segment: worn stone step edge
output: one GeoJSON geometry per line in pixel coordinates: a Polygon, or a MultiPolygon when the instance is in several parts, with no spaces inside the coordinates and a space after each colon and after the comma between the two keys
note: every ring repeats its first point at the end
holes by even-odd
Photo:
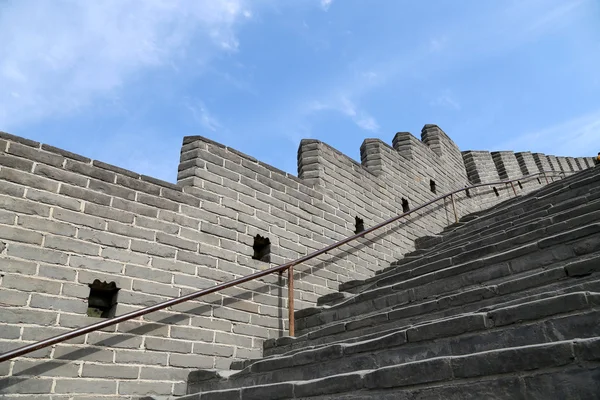
{"type": "MultiPolygon", "coordinates": [[[[302,340],[288,342],[277,347],[266,348],[264,359],[294,354],[305,349],[315,349],[334,344],[348,344],[375,339],[397,332],[398,325],[407,326],[415,326],[435,321],[442,321],[466,313],[475,313],[486,312],[523,303],[551,298],[561,295],[577,292],[600,292],[600,279],[590,276],[575,284],[565,287],[556,282],[543,287],[526,290],[526,296],[514,298],[511,294],[507,295],[509,300],[494,304],[489,304],[483,307],[477,307],[476,303],[469,307],[459,306],[446,311],[458,311],[454,313],[429,313],[425,318],[407,319],[378,326],[376,330],[367,328],[354,331],[336,333],[329,336],[324,336],[314,339],[302,338],[302,340]],[[350,332],[351,336],[343,335],[350,332]]],[[[244,367],[248,366],[259,360],[245,360],[244,367]]]]}
{"type": "MultiPolygon", "coordinates": [[[[395,271],[402,272],[398,267],[402,266],[402,269],[408,269],[410,263],[413,263],[425,256],[431,255],[431,253],[426,253],[419,257],[411,258],[406,262],[399,265],[392,265],[373,277],[366,280],[358,281],[351,281],[340,285],[340,291],[350,291],[355,294],[361,287],[383,278],[384,276],[388,276],[394,273],[395,271]]],[[[586,196],[586,202],[580,205],[576,209],[560,210],[560,212],[552,217],[562,222],[565,217],[572,216],[575,218],[581,216],[581,212],[589,211],[590,207],[586,204],[590,201],[586,196]]],[[[513,227],[511,230],[521,230],[525,227],[522,225],[518,225],[513,227]]],[[[593,210],[596,205],[600,205],[600,199],[597,204],[596,202],[591,208],[593,210]]],[[[600,192],[599,190],[597,198],[600,198],[600,192]]],[[[447,251],[452,255],[452,249],[447,251]]],[[[438,259],[443,256],[435,255],[438,259]]]]}
{"type": "Polygon", "coordinates": [[[464,355],[434,358],[370,370],[364,370],[312,380],[281,383],[210,392],[180,397],[186,400],[260,400],[294,398],[304,398],[313,396],[328,395],[361,390],[372,390],[414,386],[447,381],[451,381],[535,370],[541,370],[557,367],[563,367],[577,363],[584,364],[592,362],[597,363],[600,359],[600,338],[569,340],[537,345],[508,348],[464,355]]]}
{"type": "MultiPolygon", "coordinates": [[[[363,292],[341,301],[332,307],[313,307],[305,309],[296,313],[296,317],[299,321],[299,328],[302,324],[301,319],[326,311],[330,312],[355,305],[363,301],[367,301],[380,294],[390,294],[397,290],[393,287],[402,281],[405,286],[415,282],[422,284],[436,279],[435,274],[446,270],[452,275],[452,271],[463,270],[469,270],[481,268],[528,254],[560,243],[565,238],[575,240],[600,231],[600,224],[596,223],[564,232],[559,233],[508,251],[498,253],[487,257],[479,258],[459,264],[455,264],[453,259],[436,260],[429,264],[395,275],[388,276],[377,281],[363,292]]],[[[556,225],[551,231],[563,229],[564,225],[556,225]]],[[[536,236],[544,237],[545,235],[541,233],[536,236]]],[[[549,229],[542,228],[545,232],[549,229]]],[[[596,216],[600,219],[600,213],[596,216]]],[[[529,235],[525,233],[522,237],[529,235]]]]}
{"type": "Polygon", "coordinates": [[[380,324],[384,322],[381,318],[385,317],[386,322],[392,322],[405,310],[414,310],[403,318],[409,318],[414,314],[421,314],[425,315],[429,312],[440,311],[446,308],[463,306],[473,302],[472,293],[475,299],[490,299],[516,293],[533,288],[539,283],[544,283],[544,287],[567,277],[580,277],[590,275],[594,273],[600,273],[600,253],[592,253],[591,255],[565,261],[563,266],[528,274],[514,279],[508,280],[504,283],[485,286],[476,285],[472,289],[463,291],[459,293],[451,293],[433,300],[427,299],[422,301],[391,307],[386,311],[380,311],[356,320],[342,320],[334,322],[295,338],[284,337],[276,339],[270,339],[264,342],[265,348],[284,346],[290,343],[309,340],[346,331],[371,326],[369,318],[373,319],[374,323],[380,324]],[[554,280],[547,280],[547,276],[554,277],[554,280]]]}

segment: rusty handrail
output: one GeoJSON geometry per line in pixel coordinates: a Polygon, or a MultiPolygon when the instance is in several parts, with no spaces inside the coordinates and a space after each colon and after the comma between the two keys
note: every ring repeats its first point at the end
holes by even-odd
{"type": "Polygon", "coordinates": [[[175,298],[141,309],[108,319],[83,327],[34,343],[0,354],[0,363],[5,361],[91,332],[135,318],[206,295],[244,283],[273,273],[288,270],[288,303],[290,336],[294,336],[294,316],[293,275],[293,267],[357,239],[388,225],[400,219],[448,197],[451,197],[453,205],[456,223],[458,219],[454,202],[454,195],[467,190],[485,186],[492,186],[527,180],[543,175],[547,179],[546,173],[556,173],[566,175],[565,171],[542,171],[542,172],[521,177],[521,178],[488,183],[483,183],[457,189],[436,198],[415,208],[391,218],[374,226],[321,249],[292,261],[242,277],[182,296],[175,298]]]}

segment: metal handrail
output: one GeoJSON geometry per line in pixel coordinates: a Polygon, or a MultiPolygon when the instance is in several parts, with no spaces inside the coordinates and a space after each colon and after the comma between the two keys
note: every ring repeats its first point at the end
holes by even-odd
{"type": "Polygon", "coordinates": [[[467,190],[485,186],[504,185],[511,184],[516,197],[516,191],[513,182],[526,181],[543,175],[549,184],[547,173],[556,173],[566,176],[564,171],[542,171],[542,172],[521,177],[521,178],[488,183],[482,183],[458,189],[440,196],[415,208],[391,218],[374,226],[314,252],[305,256],[278,266],[267,269],[242,277],[182,296],[165,301],[148,307],[108,319],[83,327],[34,343],[0,354],[0,363],[8,360],[82,335],[172,306],[253,280],[276,272],[281,273],[286,270],[288,271],[288,302],[289,330],[290,336],[294,336],[294,307],[293,284],[293,267],[321,255],[397,221],[402,218],[427,207],[441,200],[451,197],[456,223],[459,219],[454,201],[454,195],[467,190]]]}

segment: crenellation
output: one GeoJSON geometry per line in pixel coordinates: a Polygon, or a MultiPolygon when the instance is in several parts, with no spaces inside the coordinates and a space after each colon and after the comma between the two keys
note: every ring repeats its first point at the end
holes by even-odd
{"type": "Polygon", "coordinates": [[[536,174],[540,172],[540,169],[536,162],[534,155],[530,152],[519,152],[515,153],[522,175],[525,176],[536,174]]]}
{"type": "Polygon", "coordinates": [[[564,172],[570,172],[573,170],[572,169],[566,157],[556,157],[556,159],[560,167],[560,171],[561,170],[564,172]]]}
{"type": "Polygon", "coordinates": [[[550,167],[550,170],[559,172],[562,171],[561,165],[559,163],[556,156],[551,155],[547,155],[549,156],[546,156],[548,163],[550,167]]]}
{"type": "Polygon", "coordinates": [[[499,175],[500,179],[515,179],[523,176],[519,166],[519,164],[515,155],[512,151],[502,151],[500,152],[492,152],[491,155],[499,175]]]}
{"type": "MultiPolygon", "coordinates": [[[[18,345],[99,320],[87,315],[88,286],[96,279],[117,284],[117,315],[220,283],[295,259],[354,234],[356,216],[363,219],[365,229],[403,212],[402,199],[407,199],[413,208],[449,191],[474,183],[496,181],[502,176],[519,178],[549,160],[540,154],[501,152],[497,153],[462,151],[437,125],[425,125],[420,140],[407,132],[396,133],[391,146],[378,139],[366,139],[361,146],[361,164],[318,140],[301,140],[298,152],[298,178],[236,150],[197,135],[183,138],[176,185],[16,136],[0,133],[0,214],[0,259],[3,263],[0,294],[2,304],[0,338],[18,345]],[[252,259],[254,238],[257,234],[270,239],[270,263],[252,259]],[[16,327],[27,323],[23,336],[15,337],[16,327]]],[[[25,382],[49,382],[56,392],[86,391],[85,378],[92,378],[98,393],[116,395],[145,394],[150,382],[166,395],[184,394],[183,384],[190,368],[227,368],[232,361],[260,356],[262,341],[284,335],[287,328],[287,276],[274,274],[243,285],[103,330],[33,354],[39,364],[61,361],[55,373],[36,378],[26,374],[25,382]]],[[[413,249],[416,238],[437,233],[455,221],[450,200],[444,201],[419,216],[295,267],[296,309],[312,307],[320,296],[332,293],[345,281],[368,278],[413,249]]],[[[515,196],[509,186],[500,185],[498,198],[490,187],[473,190],[470,198],[461,193],[453,196],[459,217],[515,196]]],[[[575,169],[579,159],[567,159],[575,169]]]]}

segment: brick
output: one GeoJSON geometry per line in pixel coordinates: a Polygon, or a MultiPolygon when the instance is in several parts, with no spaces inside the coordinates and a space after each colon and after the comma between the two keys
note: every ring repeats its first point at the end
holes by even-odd
{"type": "Polygon", "coordinates": [[[155,207],[169,210],[174,211],[179,211],[179,204],[169,200],[162,198],[141,193],[139,193],[137,197],[138,202],[155,207]]]}
{"type": "Polygon", "coordinates": [[[140,379],[145,379],[160,380],[185,382],[189,374],[188,370],[180,368],[171,368],[149,367],[142,367],[140,373],[140,379]]]}
{"type": "Polygon", "coordinates": [[[141,278],[155,282],[166,283],[170,284],[173,278],[173,274],[156,269],[154,269],[132,265],[126,265],[125,270],[125,275],[138,278],[141,278]]]}
{"type": "Polygon", "coordinates": [[[120,210],[91,203],[85,203],[84,213],[86,214],[93,215],[99,217],[117,221],[131,224],[134,220],[134,214],[120,210]]]}
{"type": "Polygon", "coordinates": [[[192,228],[196,230],[199,228],[200,222],[198,219],[191,218],[180,214],[165,210],[160,210],[159,213],[158,219],[171,223],[192,228]]]}
{"type": "Polygon", "coordinates": [[[114,260],[141,265],[148,265],[150,258],[148,255],[133,252],[129,250],[114,248],[103,248],[101,252],[101,257],[112,260],[114,260]]]}
{"type": "Polygon", "coordinates": [[[120,333],[119,334],[94,331],[89,333],[86,342],[87,345],[108,347],[115,348],[123,348],[136,349],[141,348],[143,341],[143,337],[136,335],[131,335],[120,333]]]}
{"type": "Polygon", "coordinates": [[[170,382],[169,383],[152,381],[134,382],[120,382],[119,387],[119,395],[134,395],[138,396],[161,395],[170,395],[172,386],[170,382]]]}
{"type": "Polygon", "coordinates": [[[168,354],[163,352],[143,351],[132,351],[120,350],[115,353],[115,362],[121,364],[132,364],[155,365],[167,365],[168,354]]]}
{"type": "MultiPolygon", "coordinates": [[[[69,331],[69,329],[63,328],[44,326],[28,326],[24,328],[22,340],[31,341],[39,341],[61,334],[69,331]]],[[[70,344],[83,344],[85,341],[85,336],[79,336],[64,342],[70,344]]]]}
{"type": "Polygon", "coordinates": [[[41,149],[52,153],[60,155],[67,158],[86,163],[92,162],[89,158],[81,156],[71,152],[45,144],[41,144],[41,149]]]}
{"type": "MultiPolygon", "coordinates": [[[[4,386],[2,390],[2,394],[17,394],[21,395],[28,394],[46,394],[50,393],[53,385],[53,379],[25,379],[15,376],[2,378],[2,382],[4,386]]],[[[31,396],[23,397],[20,398],[31,398],[31,396]]]]}
{"type": "Polygon", "coordinates": [[[0,179],[23,185],[29,187],[45,190],[51,192],[57,192],[58,188],[58,183],[48,179],[41,177],[35,175],[30,173],[20,171],[7,168],[2,168],[0,171],[0,179]]]}
{"type": "Polygon", "coordinates": [[[97,204],[106,206],[110,205],[111,201],[111,197],[101,193],[86,189],[74,186],[64,184],[60,186],[59,194],[60,194],[74,198],[80,199],[97,204]]]}
{"type": "Polygon", "coordinates": [[[163,244],[176,247],[182,249],[194,251],[198,251],[199,245],[195,242],[194,242],[161,232],[157,232],[156,237],[156,241],[163,244]]]}
{"type": "Polygon", "coordinates": [[[150,230],[140,228],[131,226],[116,222],[109,221],[106,229],[110,232],[129,237],[133,237],[153,241],[155,238],[155,232],[150,230]]]}
{"type": "Polygon", "coordinates": [[[70,225],[59,222],[25,215],[19,215],[17,219],[17,225],[18,225],[31,230],[46,232],[64,236],[74,237],[76,232],[76,228],[70,225]]]}
{"type": "Polygon", "coordinates": [[[0,231],[0,239],[4,239],[17,242],[41,245],[43,236],[36,232],[16,227],[4,226],[0,231]]]}
{"type": "Polygon", "coordinates": [[[7,255],[29,260],[46,262],[52,264],[56,264],[65,265],[69,256],[62,252],[23,245],[11,244],[7,251],[7,255]]]}
{"type": "Polygon", "coordinates": [[[4,325],[0,325],[0,337],[3,339],[19,339],[20,337],[20,332],[21,328],[18,326],[4,325]]]}
{"type": "Polygon", "coordinates": [[[198,266],[206,266],[215,268],[217,264],[216,258],[201,254],[183,251],[178,251],[177,256],[177,260],[187,262],[194,264],[198,266]]]}
{"type": "Polygon", "coordinates": [[[0,154],[0,166],[7,167],[16,169],[27,172],[31,172],[34,164],[32,161],[18,157],[13,156],[6,154],[0,154]]]}
{"type": "Polygon", "coordinates": [[[189,205],[193,207],[200,207],[200,199],[196,197],[191,194],[183,193],[180,188],[177,190],[173,190],[162,188],[161,191],[161,195],[165,198],[181,204],[185,204],[189,205]]]}
{"type": "MultiPolygon", "coordinates": [[[[216,318],[220,318],[233,321],[249,323],[250,321],[250,314],[248,313],[223,307],[217,307],[213,310],[213,314],[216,318]]],[[[221,342],[217,336],[216,341],[221,342]]],[[[237,343],[226,342],[229,344],[235,344],[237,343]]],[[[245,347],[251,347],[250,345],[245,347]]]]}
{"type": "Polygon", "coordinates": [[[198,243],[202,243],[214,246],[219,246],[219,238],[210,234],[190,229],[184,228],[182,227],[180,231],[180,236],[198,243]]]}
{"type": "Polygon", "coordinates": [[[115,175],[113,172],[102,169],[91,165],[78,162],[70,160],[67,160],[64,167],[67,170],[74,172],[94,178],[107,182],[111,183],[115,181],[115,175]]]}
{"type": "Polygon", "coordinates": [[[202,222],[201,227],[201,231],[207,233],[217,236],[222,237],[233,240],[236,240],[237,236],[237,232],[236,231],[224,228],[218,225],[216,225],[206,222],[202,222]]]}
{"type": "Polygon", "coordinates": [[[73,239],[59,236],[48,235],[45,240],[44,247],[56,250],[61,250],[78,254],[99,255],[100,251],[100,247],[96,245],[73,239]]]}
{"type": "Polygon", "coordinates": [[[35,308],[40,308],[46,310],[64,311],[69,312],[82,314],[86,312],[87,308],[87,303],[81,300],[61,298],[57,297],[41,295],[36,293],[33,293],[30,302],[30,307],[35,308]]]}
{"type": "Polygon", "coordinates": [[[231,332],[232,327],[232,323],[230,321],[217,319],[201,316],[194,316],[191,320],[192,326],[198,326],[203,328],[210,329],[227,332],[231,332]]]}
{"type": "Polygon", "coordinates": [[[237,219],[237,212],[234,210],[228,208],[221,205],[205,202],[202,205],[202,209],[209,213],[214,214],[221,216],[225,216],[232,219],[237,219]]]}
{"type": "Polygon", "coordinates": [[[132,239],[131,242],[131,250],[133,251],[169,258],[174,258],[175,256],[176,250],[171,247],[155,243],[132,239]]]}
{"type": "Polygon", "coordinates": [[[224,259],[228,261],[235,262],[237,256],[235,252],[230,251],[211,246],[205,245],[201,242],[199,253],[209,255],[220,259],[224,259]]]}
{"type": "Polygon", "coordinates": [[[10,183],[7,181],[3,181],[0,185],[0,193],[8,195],[12,197],[24,197],[25,191],[25,187],[20,185],[10,183]]]}
{"type": "Polygon", "coordinates": [[[41,164],[37,164],[35,167],[34,172],[37,175],[58,181],[68,183],[72,185],[82,187],[86,187],[88,182],[89,178],[61,169],[41,164]]]}
{"type": "Polygon", "coordinates": [[[81,213],[75,212],[59,209],[53,209],[53,218],[61,221],[73,223],[74,224],[103,230],[106,226],[106,222],[102,219],[95,217],[85,215],[81,213]]]}
{"type": "MultiPolygon", "coordinates": [[[[60,344],[55,347],[53,357],[56,359],[67,360],[112,363],[114,350],[107,348],[83,347],[78,347],[70,345],[64,345],[60,344]]],[[[90,322],[94,321],[92,318],[90,322]]]]}
{"type": "Polygon", "coordinates": [[[177,339],[185,339],[195,341],[209,342],[213,342],[214,338],[214,331],[206,330],[194,327],[189,327],[173,326],[171,329],[171,337],[177,339]]]}
{"type": "Polygon", "coordinates": [[[10,308],[5,308],[2,312],[2,319],[3,323],[12,324],[24,324],[47,325],[53,325],[56,320],[56,313],[52,312],[39,311],[31,309],[17,308],[16,309],[10,308]]]}
{"type": "Polygon", "coordinates": [[[102,162],[97,160],[93,160],[92,163],[93,166],[120,174],[137,179],[141,178],[139,174],[129,170],[116,166],[102,162]]]}
{"type": "Polygon", "coordinates": [[[15,143],[11,143],[11,144],[8,150],[8,153],[45,164],[46,164],[58,167],[62,166],[64,158],[59,155],[50,153],[43,151],[38,148],[34,148],[27,146],[15,143]]]}
{"type": "Polygon", "coordinates": [[[61,294],[65,296],[78,298],[87,299],[90,291],[88,286],[80,284],[72,283],[63,283],[62,290],[61,294]]]}
{"type": "Polygon", "coordinates": [[[100,231],[91,230],[83,228],[80,228],[77,235],[78,239],[85,240],[85,241],[111,247],[124,248],[124,249],[129,247],[129,240],[128,238],[113,234],[100,231]]]}
{"type": "Polygon", "coordinates": [[[87,393],[98,395],[99,394],[116,394],[117,386],[117,381],[113,380],[101,380],[69,379],[57,379],[54,388],[54,393],[66,393],[70,394],[87,393]]]}
{"type": "Polygon", "coordinates": [[[194,275],[196,271],[196,266],[194,265],[179,261],[162,259],[157,257],[153,257],[151,263],[152,267],[159,269],[178,272],[187,274],[194,275]]]}
{"type": "Polygon", "coordinates": [[[155,184],[141,180],[141,177],[139,178],[130,177],[117,175],[116,184],[135,190],[143,192],[149,194],[159,196],[161,188],[155,184]]]}
{"type": "Polygon", "coordinates": [[[67,209],[77,211],[81,210],[81,202],[77,200],[67,197],[58,195],[48,192],[40,191],[33,189],[28,189],[26,197],[31,200],[61,207],[67,209]]]}
{"type": "Polygon", "coordinates": [[[123,263],[115,262],[100,258],[94,258],[77,256],[73,255],[69,261],[69,265],[74,268],[79,269],[88,269],[100,271],[109,273],[120,274],[123,269],[123,263]]]}
{"type": "Polygon", "coordinates": [[[151,229],[162,231],[166,233],[175,234],[179,233],[179,226],[154,219],[144,217],[140,216],[136,216],[135,221],[135,225],[146,228],[151,229]]]}
{"type": "Polygon", "coordinates": [[[63,267],[41,264],[39,270],[39,276],[43,278],[49,278],[55,280],[74,281],[76,277],[76,271],[71,268],[67,268],[63,267]]]}
{"type": "Polygon", "coordinates": [[[112,207],[118,209],[126,211],[130,211],[136,215],[141,215],[154,218],[158,217],[158,210],[154,207],[152,207],[135,202],[130,201],[119,198],[113,198],[112,207]]]}
{"type": "Polygon", "coordinates": [[[189,368],[212,368],[214,364],[213,357],[205,357],[196,354],[192,355],[172,354],[169,360],[169,365],[176,367],[189,368]]]}
{"type": "MultiPolygon", "coordinates": [[[[161,338],[148,337],[145,342],[146,348],[149,350],[165,351],[177,353],[191,353],[192,347],[192,343],[188,341],[177,340],[173,340],[161,338]]],[[[172,354],[170,359],[172,360],[173,354],[172,354]]]]}
{"type": "Polygon", "coordinates": [[[2,261],[2,271],[5,273],[15,273],[27,275],[34,275],[37,270],[37,263],[28,261],[9,259],[11,258],[3,258],[2,261]]]}
{"type": "Polygon", "coordinates": [[[168,285],[157,283],[150,282],[146,281],[134,280],[133,283],[133,291],[140,291],[145,293],[149,293],[171,297],[179,296],[179,289],[168,285]]]}
{"type": "Polygon", "coordinates": [[[137,379],[140,372],[140,367],[136,366],[127,366],[111,365],[109,366],[101,364],[84,364],[81,376],[84,377],[98,378],[127,379],[137,379]]]}
{"type": "Polygon", "coordinates": [[[23,214],[45,216],[43,217],[48,217],[50,212],[50,207],[36,203],[31,201],[4,196],[0,196],[0,209],[8,210],[23,214]]]}
{"type": "MultiPolygon", "coordinates": [[[[192,186],[184,186],[183,189],[184,193],[186,193],[198,198],[203,202],[201,203],[207,202],[220,203],[220,196],[198,187],[192,186]]],[[[192,180],[196,184],[202,184],[197,177],[192,180]]],[[[183,208],[183,204],[181,208],[183,208]]]]}
{"type": "MultiPolygon", "coordinates": [[[[211,212],[210,212],[193,207],[190,207],[186,205],[181,205],[181,214],[194,218],[198,220],[206,221],[215,223],[218,222],[218,217],[211,212]]],[[[172,222],[177,222],[176,220],[172,222]]]]}

